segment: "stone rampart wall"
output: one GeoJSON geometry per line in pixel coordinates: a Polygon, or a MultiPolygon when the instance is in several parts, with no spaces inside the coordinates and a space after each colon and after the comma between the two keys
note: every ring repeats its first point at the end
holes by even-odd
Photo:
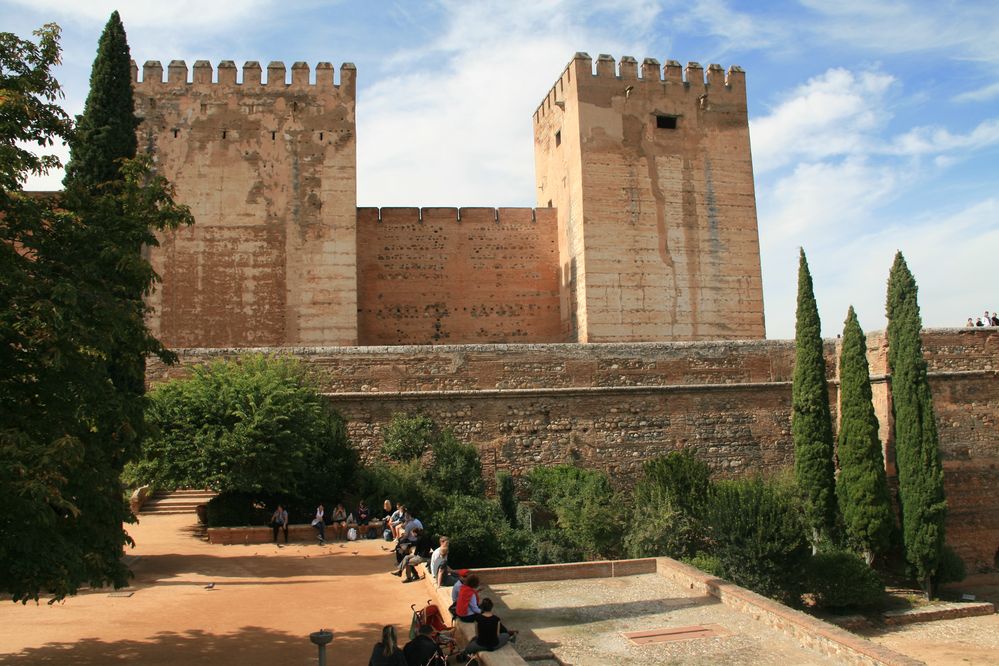
{"type": "MultiPolygon", "coordinates": [[[[793,465],[793,447],[790,430],[791,377],[794,354],[793,341],[760,341],[742,342],[361,347],[267,349],[295,355],[307,362],[332,402],[347,417],[351,438],[366,460],[378,459],[384,424],[397,412],[424,412],[480,448],[487,478],[497,469],[508,469],[517,477],[534,466],[568,462],[605,469],[623,486],[635,478],[645,460],[681,447],[692,447],[723,477],[755,471],[773,472],[793,465]]],[[[995,425],[999,419],[999,330],[948,329],[923,333],[939,428],[949,504],[948,539],[972,568],[992,566],[999,544],[999,442],[995,425]]],[[[235,357],[246,349],[180,350],[181,365],[169,368],[151,362],[147,376],[154,383],[189,372],[186,367],[220,357],[235,357]]],[[[880,333],[868,337],[877,404],[891,460],[889,420],[876,392],[886,393],[886,380],[879,375],[880,333]]],[[[828,368],[835,419],[836,344],[827,342],[828,368]]]]}

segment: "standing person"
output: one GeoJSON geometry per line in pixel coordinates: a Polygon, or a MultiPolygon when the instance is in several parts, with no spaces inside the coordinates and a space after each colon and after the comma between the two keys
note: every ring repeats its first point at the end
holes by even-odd
{"type": "Polygon", "coordinates": [[[466,658],[471,654],[481,651],[496,651],[510,641],[515,641],[516,632],[509,631],[502,623],[499,617],[492,613],[493,603],[491,599],[485,597],[481,603],[481,613],[475,618],[476,626],[476,636],[466,646],[460,658],[466,658]]]}
{"type": "Polygon", "coordinates": [[[449,550],[449,539],[445,536],[441,536],[439,542],[439,547],[432,552],[430,563],[430,573],[436,587],[441,587],[449,570],[447,563],[447,559],[449,550]]]}
{"type": "Polygon", "coordinates": [[[325,544],[325,533],[324,510],[323,504],[319,504],[316,511],[316,514],[311,524],[317,531],[320,546],[325,544]]]}
{"type": "Polygon", "coordinates": [[[986,326],[992,326],[992,317],[987,309],[984,313],[983,321],[983,325],[986,326]]]}
{"type": "Polygon", "coordinates": [[[991,321],[991,325],[999,327],[999,312],[993,311],[991,321]]]}
{"type": "Polygon", "coordinates": [[[369,666],[408,666],[405,656],[402,650],[398,647],[396,630],[394,626],[389,625],[382,628],[382,640],[374,645],[371,656],[369,660],[369,666]]]}
{"type": "Polygon", "coordinates": [[[338,503],[333,513],[331,520],[331,526],[333,529],[333,538],[343,540],[346,536],[346,529],[347,517],[345,509],[342,503],[338,503]]]}
{"type": "Polygon", "coordinates": [[[470,574],[465,580],[459,592],[456,604],[456,616],[459,621],[471,623],[476,621],[476,618],[481,612],[478,602],[478,594],[479,580],[478,576],[474,574],[470,574]]]}
{"type": "Polygon", "coordinates": [[[276,545],[278,542],[278,538],[279,530],[283,529],[285,545],[288,543],[288,513],[280,503],[271,518],[270,525],[273,530],[273,540],[276,545]]]}

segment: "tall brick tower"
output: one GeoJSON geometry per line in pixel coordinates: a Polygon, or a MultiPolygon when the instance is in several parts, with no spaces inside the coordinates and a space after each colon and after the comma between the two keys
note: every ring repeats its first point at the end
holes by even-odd
{"type": "Polygon", "coordinates": [[[664,67],[649,57],[639,67],[636,59],[622,56],[619,69],[611,56],[598,56],[595,75],[589,55],[578,52],[534,115],[535,150],[538,205],[558,207],[562,327],[567,338],[583,342],[622,342],[761,338],[765,336],[759,246],[744,74],[737,66],[725,73],[719,65],[709,65],[706,80],[700,64],[690,62],[683,73],[679,62],[669,60],[664,67]]]}
{"type": "Polygon", "coordinates": [[[144,120],[138,130],[140,147],[152,153],[161,172],[176,186],[178,200],[190,206],[197,224],[160,236],[161,247],[151,249],[151,262],[164,281],[147,302],[154,308],[148,325],[167,346],[236,347],[279,345],[352,345],[357,343],[355,67],[346,62],[335,85],[332,64],[318,63],[313,84],[307,63],[294,63],[288,83],[284,63],[270,62],[265,83],[259,63],[247,62],[239,83],[235,63],[219,63],[216,82],[208,61],[195,62],[191,82],[184,61],[171,61],[165,83],[160,62],[146,62],[141,82],[133,64],[136,113],[144,120]]]}

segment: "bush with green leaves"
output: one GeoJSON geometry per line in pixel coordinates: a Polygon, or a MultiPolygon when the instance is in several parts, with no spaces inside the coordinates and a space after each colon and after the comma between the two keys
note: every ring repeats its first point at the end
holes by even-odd
{"type": "Polygon", "coordinates": [[[401,463],[374,464],[361,469],[357,476],[357,493],[372,507],[381,507],[385,499],[389,499],[394,505],[400,502],[406,506],[412,514],[421,518],[431,515],[445,506],[447,497],[432,485],[426,482],[425,471],[418,460],[412,458],[409,462],[401,463]]]}
{"type": "Polygon", "coordinates": [[[625,515],[623,498],[613,490],[606,474],[600,471],[583,469],[572,465],[560,465],[551,467],[536,467],[526,476],[531,500],[540,512],[548,512],[554,515],[557,527],[564,533],[565,540],[587,559],[617,557],[621,552],[625,515]]]}
{"type": "Polygon", "coordinates": [[[501,508],[507,520],[512,527],[518,527],[518,505],[514,481],[512,475],[505,470],[501,470],[496,473],[496,482],[497,498],[501,508]]]}
{"type": "Polygon", "coordinates": [[[704,552],[697,552],[694,556],[683,560],[686,563],[706,573],[716,576],[722,576],[723,568],[720,560],[717,556],[710,555],[704,552]]]}
{"type": "Polygon", "coordinates": [[[717,483],[706,513],[706,523],[711,544],[710,554],[719,557],[724,577],[740,585],[787,603],[799,604],[802,581],[811,550],[805,536],[806,526],[802,518],[802,508],[796,495],[787,488],[756,478],[721,481],[717,483]]]}
{"type": "Polygon", "coordinates": [[[933,583],[934,588],[949,583],[959,582],[964,580],[966,576],[966,568],[964,562],[960,557],[949,545],[945,545],[942,550],[933,583]]]}
{"type": "Polygon", "coordinates": [[[670,556],[676,558],[689,558],[704,547],[704,534],[703,517],[711,491],[710,468],[689,451],[677,451],[647,462],[644,466],[644,475],[633,491],[633,507],[630,527],[624,541],[625,551],[632,557],[670,556]]]}
{"type": "Polygon", "coordinates": [[[415,459],[419,459],[431,446],[437,438],[437,428],[431,418],[421,414],[411,415],[396,412],[385,429],[382,451],[389,459],[400,462],[405,462],[415,459]]]}
{"type": "Polygon", "coordinates": [[[884,584],[877,572],[870,568],[862,557],[844,549],[817,553],[808,560],[804,585],[804,591],[813,594],[816,607],[833,609],[856,608],[860,609],[877,606],[881,600],[884,592],[884,584]]]}
{"type": "Polygon", "coordinates": [[[476,446],[459,441],[450,430],[444,430],[432,443],[432,460],[426,471],[426,482],[438,491],[446,495],[460,495],[481,496],[485,492],[480,459],[476,446]]]}
{"type": "Polygon", "coordinates": [[[206,487],[222,492],[271,493],[303,498],[310,501],[338,497],[350,483],[356,470],[356,454],[348,442],[344,422],[310,382],[301,363],[292,359],[252,355],[232,361],[221,360],[193,369],[192,377],[163,384],[150,393],[147,419],[151,431],[143,446],[142,457],[132,472],[133,477],[161,488],[206,487]]]}
{"type": "Polygon", "coordinates": [[[474,568],[533,564],[536,560],[531,534],[526,531],[511,528],[497,502],[479,497],[457,495],[448,498],[442,508],[431,515],[424,521],[433,534],[449,536],[449,564],[455,568],[474,568]]]}

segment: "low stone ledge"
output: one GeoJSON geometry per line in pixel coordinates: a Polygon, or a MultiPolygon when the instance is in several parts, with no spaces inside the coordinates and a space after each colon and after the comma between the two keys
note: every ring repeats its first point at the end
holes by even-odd
{"type": "Polygon", "coordinates": [[[515,583],[564,580],[569,579],[606,578],[643,574],[657,573],[657,561],[654,557],[628,560],[581,562],[572,563],[474,569],[485,585],[504,583],[515,583]]]}
{"type": "Polygon", "coordinates": [[[132,494],[130,498],[130,509],[133,514],[138,514],[145,503],[152,495],[152,490],[150,485],[143,485],[136,489],[132,494]]]}
{"type": "Polygon", "coordinates": [[[747,614],[796,639],[804,646],[836,659],[845,664],[899,666],[916,666],[924,663],[858,636],[838,627],[786,606],[727,581],[707,574],[695,568],[669,558],[657,558],[657,572],[673,581],[717,598],[724,604],[740,612],[747,614]]]}
{"type": "Polygon", "coordinates": [[[893,626],[947,619],[978,616],[990,615],[995,613],[995,608],[993,604],[988,602],[948,602],[926,607],[884,612],[882,617],[885,624],[893,626]]]}
{"type": "MultiPolygon", "coordinates": [[[[238,526],[236,527],[211,527],[207,529],[209,543],[222,545],[251,544],[259,544],[273,542],[273,529],[269,526],[238,526]]],[[[317,540],[317,530],[310,524],[291,524],[288,529],[288,542],[305,542],[317,540]]],[[[362,531],[366,528],[371,528],[377,531],[380,539],[383,528],[383,521],[372,521],[366,526],[359,526],[348,522],[347,529],[353,527],[358,529],[360,539],[366,538],[362,531]]],[[[283,543],[283,534],[279,533],[279,543],[283,543]]],[[[327,535],[331,527],[327,526],[327,535]]]]}

